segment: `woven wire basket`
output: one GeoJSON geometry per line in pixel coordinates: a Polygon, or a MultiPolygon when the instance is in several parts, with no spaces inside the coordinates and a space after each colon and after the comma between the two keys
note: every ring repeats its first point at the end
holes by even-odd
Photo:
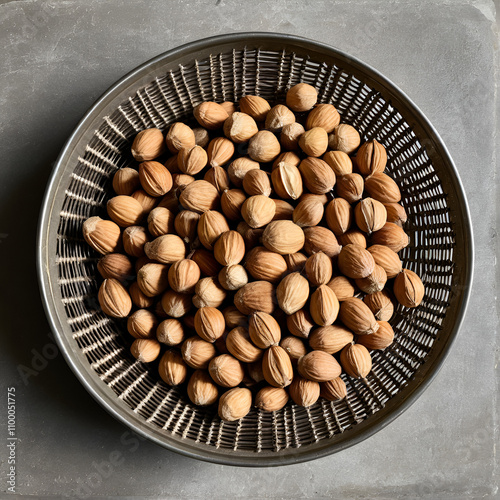
{"type": "Polygon", "coordinates": [[[66,359],[85,387],[107,410],[138,433],[170,449],[197,458],[232,465],[280,465],[313,459],[341,450],[375,433],[407,408],[426,387],[442,363],[457,332],[465,310],[472,273],[472,236],[466,201],[454,165],[436,131],[409,99],[375,70],[332,48],[305,39],[284,35],[245,33],[212,38],[192,43],[166,53],[138,68],[109,90],[86,115],[63,150],[52,175],[43,206],[40,225],[38,259],[41,287],[47,314],[66,359]],[[272,102],[284,101],[286,90],[302,80],[318,88],[320,102],[334,103],[344,122],[354,125],[364,140],[375,138],[386,146],[389,158],[387,171],[398,182],[409,221],[405,228],[412,241],[401,253],[404,266],[420,274],[427,290],[422,306],[413,310],[398,307],[391,322],[396,334],[394,344],[384,351],[373,351],[373,369],[364,381],[343,376],[348,388],[348,398],[339,402],[320,401],[308,409],[289,403],[282,411],[267,413],[254,409],[241,421],[226,424],[217,417],[216,409],[194,407],[179,388],[166,386],[154,367],[135,360],[129,352],[129,339],[124,322],[104,316],[97,303],[98,277],[96,265],[98,257],[82,239],[82,221],[93,215],[105,215],[105,205],[112,193],[111,180],[116,170],[130,163],[130,140],[143,128],[157,127],[165,131],[172,122],[190,117],[194,105],[206,100],[236,101],[245,94],[258,94],[272,102]]]}

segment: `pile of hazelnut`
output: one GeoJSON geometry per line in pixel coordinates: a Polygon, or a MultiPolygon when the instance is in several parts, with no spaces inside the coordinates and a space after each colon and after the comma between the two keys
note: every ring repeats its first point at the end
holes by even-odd
{"type": "Polygon", "coordinates": [[[398,185],[384,172],[388,158],[384,146],[374,139],[361,143],[361,136],[351,125],[340,123],[340,116],[333,104],[317,104],[317,89],[303,82],[289,89],[285,103],[272,106],[260,96],[246,95],[237,104],[204,102],[194,108],[195,127],[176,121],[165,134],[157,128],[143,130],[135,137],[131,149],[138,168],[126,167],[116,171],[113,180],[114,195],[107,204],[108,221],[94,215],[83,223],[83,235],[88,244],[103,256],[97,266],[103,280],[97,296],[103,313],[114,318],[126,318],[128,332],[134,339],[130,350],[138,361],[150,363],[158,359],[159,375],[170,387],[186,383],[187,396],[194,405],[218,405],[219,416],[228,422],[243,418],[253,405],[265,411],[278,411],[291,399],[298,405],[309,407],[321,397],[331,401],[345,398],[347,391],[341,373],[364,379],[372,369],[370,350],[387,348],[395,337],[390,321],[396,301],[407,307],[418,307],[425,293],[421,279],[412,271],[404,268],[398,254],[410,241],[403,228],[406,218],[398,185]]]}

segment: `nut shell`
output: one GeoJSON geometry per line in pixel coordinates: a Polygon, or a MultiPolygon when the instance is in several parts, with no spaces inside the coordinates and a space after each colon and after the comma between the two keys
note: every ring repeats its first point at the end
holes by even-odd
{"type": "Polygon", "coordinates": [[[351,343],[354,339],[353,333],[346,328],[339,325],[329,325],[317,328],[309,335],[309,344],[312,349],[316,350],[323,351],[329,354],[334,354],[343,349],[346,345],[351,343]]]}
{"type": "Polygon", "coordinates": [[[350,344],[343,349],[340,355],[340,360],[342,367],[347,374],[354,378],[366,378],[372,367],[372,360],[369,352],[362,344],[350,344]]]}
{"type": "Polygon", "coordinates": [[[252,403],[252,394],[249,389],[237,387],[229,390],[221,396],[219,400],[218,413],[220,418],[225,421],[229,421],[229,422],[238,420],[246,416],[250,410],[252,403]]]}
{"type": "Polygon", "coordinates": [[[255,405],[258,409],[269,412],[278,411],[284,407],[288,401],[289,397],[288,392],[284,389],[270,386],[266,386],[259,390],[255,398],[255,405]]]}
{"type": "Polygon", "coordinates": [[[325,382],[333,379],[337,377],[341,374],[341,367],[333,356],[323,351],[318,351],[314,350],[299,359],[298,364],[298,370],[300,375],[308,380],[311,380],[317,382],[325,382]]]}
{"type": "Polygon", "coordinates": [[[284,220],[270,222],[265,229],[262,238],[262,242],[268,250],[284,255],[296,253],[304,246],[305,238],[303,230],[297,225],[291,221],[284,220]]]}
{"type": "Polygon", "coordinates": [[[265,380],[274,387],[279,387],[284,388],[291,384],[293,377],[293,369],[290,358],[286,351],[280,346],[275,345],[270,347],[265,351],[262,363],[262,368],[265,380]]]}
{"type": "Polygon", "coordinates": [[[140,162],[143,161],[153,160],[162,154],[165,149],[165,144],[162,132],[156,128],[152,128],[146,129],[138,133],[133,142],[131,149],[134,159],[140,162]]]}
{"type": "Polygon", "coordinates": [[[406,307],[413,308],[418,306],[422,301],[425,294],[425,288],[419,276],[409,269],[403,269],[401,273],[395,278],[394,285],[394,294],[399,303],[400,303],[406,307]]]}
{"type": "Polygon", "coordinates": [[[379,326],[373,314],[366,304],[361,299],[353,297],[345,300],[340,304],[339,318],[346,327],[354,333],[358,335],[367,335],[375,333],[378,330],[379,326]]]}

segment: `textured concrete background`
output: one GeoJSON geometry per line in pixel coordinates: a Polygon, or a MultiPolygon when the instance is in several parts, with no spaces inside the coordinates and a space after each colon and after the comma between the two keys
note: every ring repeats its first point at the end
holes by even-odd
{"type": "Polygon", "coordinates": [[[487,1],[391,1],[366,0],[361,2],[276,0],[241,2],[198,0],[179,3],[71,0],[59,1],[13,0],[0,3],[0,113],[1,147],[0,189],[1,335],[0,456],[1,460],[0,491],[6,495],[6,390],[10,385],[17,388],[18,446],[18,494],[62,498],[90,490],[93,497],[197,499],[400,498],[458,499],[467,498],[498,498],[497,430],[498,362],[497,257],[496,99],[495,70],[498,63],[498,38],[495,5],[487,1]],[[417,103],[441,134],[455,160],[466,190],[474,224],[476,256],[475,282],[467,318],[449,358],[434,383],[406,413],[377,435],[346,451],[318,461],[277,469],[240,469],[207,464],[178,456],[147,442],[136,441],[85,392],[60,356],[46,362],[54,355],[49,330],[39,299],[34,260],[35,235],[39,207],[51,167],[62,145],[88,107],[118,78],[149,58],[188,41],[216,34],[256,30],[297,34],[331,44],[369,63],[395,82],[417,103]],[[99,474],[107,477],[99,484],[95,474],[101,463],[119,456],[120,465],[99,474]],[[24,366],[32,370],[25,385],[18,371],[24,366]]]}

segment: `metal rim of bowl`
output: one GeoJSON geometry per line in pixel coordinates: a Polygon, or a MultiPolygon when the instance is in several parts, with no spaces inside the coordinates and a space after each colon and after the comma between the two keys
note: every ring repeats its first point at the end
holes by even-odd
{"type": "Polygon", "coordinates": [[[457,170],[446,147],[434,127],[411,99],[394,84],[375,69],[354,57],[328,45],[298,36],[284,34],[255,32],[220,35],[191,42],[166,52],[146,62],[127,74],[105,92],[86,113],[64,146],[54,166],[45,194],[39,220],[37,243],[37,271],[42,301],[50,325],[60,349],[73,372],[92,397],[114,417],[138,434],[170,450],[192,458],[225,465],[252,466],[277,466],[303,462],[327,456],[359,443],[385,427],[412,405],[435,378],[449,353],[464,318],[469,299],[473,273],[473,239],[469,208],[457,170]],[[441,349],[439,355],[426,362],[420,370],[425,367],[425,376],[418,372],[413,382],[393,397],[390,409],[384,408],[358,425],[363,428],[353,436],[338,435],[335,442],[325,439],[309,450],[299,448],[283,457],[278,452],[271,456],[262,456],[256,453],[254,459],[247,456],[226,455],[195,447],[187,443],[183,446],[169,443],[167,434],[141,428],[139,418],[134,423],[126,406],[117,402],[112,393],[105,390],[97,377],[91,378],[85,372],[90,370],[90,365],[86,366],[74,355],[75,349],[62,332],[63,317],[59,315],[50,277],[50,260],[48,239],[51,218],[61,177],[68,160],[92,122],[101,115],[103,109],[126,89],[146,76],[152,67],[166,64],[170,60],[211,48],[215,51],[220,44],[243,44],[251,45],[269,43],[314,51],[324,55],[330,55],[356,69],[370,78],[370,84],[396,98],[402,103],[416,120],[416,124],[432,139],[432,146],[448,168],[458,205],[462,209],[461,220],[467,237],[463,249],[465,260],[464,278],[460,308],[446,343],[441,349]]]}

